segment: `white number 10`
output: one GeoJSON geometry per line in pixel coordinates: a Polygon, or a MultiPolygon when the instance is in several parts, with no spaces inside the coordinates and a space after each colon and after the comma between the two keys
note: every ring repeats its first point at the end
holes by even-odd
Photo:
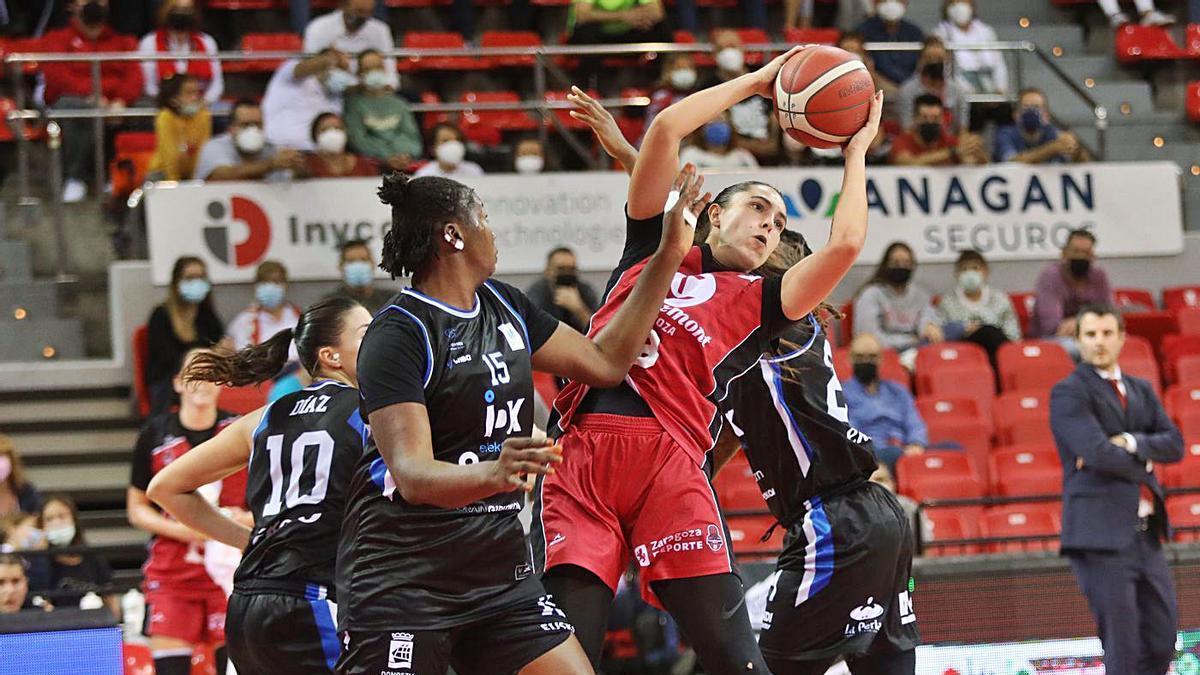
{"type": "Polygon", "coordinates": [[[269,456],[269,465],[271,484],[271,494],[263,509],[263,517],[279,514],[285,501],[287,509],[302,504],[319,504],[326,495],[335,442],[326,430],[304,432],[291,445],[290,474],[285,493],[283,486],[284,482],[282,456],[284,435],[280,434],[268,436],[266,444],[269,456]],[[315,461],[314,482],[307,494],[300,494],[300,479],[305,467],[307,451],[314,447],[316,454],[315,461]]]}

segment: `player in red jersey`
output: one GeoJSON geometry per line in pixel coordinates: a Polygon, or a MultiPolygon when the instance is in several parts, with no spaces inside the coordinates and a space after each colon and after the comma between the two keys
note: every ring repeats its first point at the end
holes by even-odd
{"type": "MultiPolygon", "coordinates": [[[[147,497],[146,490],[153,476],[173,461],[214,435],[233,421],[235,416],[217,409],[218,387],[210,383],[194,382],[182,383],[177,376],[173,385],[180,396],[180,408],[151,417],[140,432],[134,455],[131,481],[127,491],[127,510],[131,524],[154,535],[149,544],[147,560],[143,567],[146,614],[144,632],[148,636],[158,675],[190,675],[192,651],[197,644],[209,644],[217,647],[217,672],[223,673],[225,664],[224,635],[226,595],[205,570],[204,556],[205,537],[158,510],[147,497]]],[[[234,516],[244,519],[249,515],[244,510],[246,475],[244,470],[200,491],[234,516]]],[[[202,350],[193,350],[184,357],[184,367],[202,350]]]]}
{"type": "MultiPolygon", "coordinates": [[[[603,391],[570,382],[555,402],[564,460],[553,475],[542,477],[534,507],[533,547],[544,570],[544,582],[576,627],[577,636],[594,662],[599,657],[608,609],[620,575],[631,557],[639,563],[644,597],[670,611],[709,675],[768,671],[750,631],[741,582],[734,574],[727,533],[708,479],[707,457],[722,424],[716,408],[730,381],[754,366],[776,337],[815,308],[832,291],[861,252],[867,225],[865,153],[878,130],[882,93],[873,98],[869,123],[845,146],[845,174],[827,245],[773,280],[749,273],[762,265],[775,248],[787,219],[782,194],[767,184],[748,180],[725,189],[700,214],[697,230],[711,233],[685,257],[643,352],[621,386],[603,391]]],[[[603,144],[624,163],[634,162],[627,206],[627,240],[622,259],[609,281],[605,303],[593,318],[591,331],[600,330],[627,296],[660,229],[682,139],[750,95],[771,96],[776,73],[798,47],[759,70],[692,95],[660,113],[646,133],[640,153],[621,152],[611,137],[603,144]]],[[[576,117],[596,126],[604,111],[577,91],[574,98],[581,109],[576,117]]]]}

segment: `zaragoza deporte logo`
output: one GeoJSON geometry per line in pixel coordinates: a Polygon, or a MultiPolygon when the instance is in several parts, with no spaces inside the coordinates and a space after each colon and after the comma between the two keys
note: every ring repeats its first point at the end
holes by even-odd
{"type": "Polygon", "coordinates": [[[254,265],[265,256],[271,242],[271,225],[266,213],[254,200],[233,194],[229,199],[228,207],[222,200],[212,200],[207,206],[207,214],[212,223],[204,227],[203,232],[205,243],[212,254],[223,263],[239,267],[254,265]],[[240,229],[234,223],[239,223],[247,229],[244,239],[234,243],[231,231],[240,229]]]}

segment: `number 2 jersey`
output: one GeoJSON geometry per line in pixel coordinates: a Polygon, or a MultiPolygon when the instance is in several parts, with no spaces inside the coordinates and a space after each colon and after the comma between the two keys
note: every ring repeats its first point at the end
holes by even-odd
{"type": "Polygon", "coordinates": [[[359,409],[359,390],[336,381],[324,380],[280,398],[266,409],[253,435],[253,447],[248,466],[247,503],[254,516],[255,527],[234,578],[235,585],[269,584],[278,589],[293,588],[302,594],[309,583],[332,588],[335,576],[336,548],[352,472],[364,453],[367,434],[359,409]]]}
{"type": "MultiPolygon", "coordinates": [[[[236,415],[218,410],[217,420],[211,428],[200,430],[190,430],[183,427],[176,410],[154,416],[147,420],[140,432],[134,452],[130,485],[144,492],[155,475],[169,464],[200,444],[208,440],[235,420],[236,415]]],[[[155,535],[148,544],[148,556],[143,568],[145,592],[168,591],[177,595],[204,595],[220,589],[206,571],[204,564],[204,543],[184,541],[163,536],[155,535]]],[[[243,507],[245,498],[246,472],[240,471],[207,489],[202,488],[202,493],[220,493],[217,502],[220,506],[243,507]]]]}
{"type": "Polygon", "coordinates": [[[843,392],[833,368],[832,350],[818,321],[812,315],[788,331],[772,353],[761,358],[755,368],[730,384],[729,395],[722,403],[722,410],[743,447],[770,511],[786,528],[802,520],[817,497],[867,479],[877,467],[871,439],[849,424],[843,392]]]}
{"type": "MultiPolygon", "coordinates": [[[[577,382],[570,382],[555,400],[555,411],[560,416],[557,432],[567,432],[575,414],[599,413],[656,418],[668,434],[698,465],[702,465],[722,426],[717,404],[725,395],[729,382],[753,366],[763,352],[769,349],[772,337],[790,325],[781,308],[781,280],[722,269],[707,245],[692,247],[676,273],[643,352],[628,373],[623,384],[608,390],[594,390],[577,382]]],[[[589,336],[603,329],[630,294],[662,235],[663,214],[644,220],[627,219],[627,239],[622,259],[610,280],[604,305],[593,316],[589,336]]]]}
{"type": "MultiPolygon", "coordinates": [[[[543,593],[532,569],[530,552],[518,514],[525,503],[523,490],[500,493],[457,509],[406,503],[372,438],[353,476],[340,544],[338,572],[339,628],[343,630],[438,630],[473,623],[543,593]]],[[[529,436],[533,425],[532,356],[557,328],[559,323],[513,287],[490,279],[477,289],[473,308],[454,308],[406,288],[371,322],[360,348],[358,370],[363,416],[394,404],[417,403],[426,406],[435,460],[463,465],[496,460],[507,437],[529,436]]]]}

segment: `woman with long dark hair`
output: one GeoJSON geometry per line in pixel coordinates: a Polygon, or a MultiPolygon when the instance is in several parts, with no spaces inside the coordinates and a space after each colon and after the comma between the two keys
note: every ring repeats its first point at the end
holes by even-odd
{"type": "Polygon", "coordinates": [[[39,525],[45,534],[52,555],[49,560],[50,578],[49,597],[57,606],[77,605],[82,597],[89,592],[101,595],[105,603],[115,616],[120,616],[118,597],[111,590],[112,570],[104,559],[91,552],[53,553],[55,549],[87,546],[85,528],[80,520],[77,505],[69,495],[55,493],[46,496],[39,514],[39,525]]]}
{"type": "Polygon", "coordinates": [[[362,454],[367,433],[358,409],[356,360],[361,339],[372,317],[361,305],[347,298],[333,297],[306,308],[294,329],[284,329],[264,342],[228,355],[209,352],[193,360],[181,375],[184,381],[241,386],[269,381],[284,367],[293,342],[303,367],[313,376],[312,384],[240,418],[221,433],[163,469],[150,484],[147,494],[187,527],[243,551],[227,613],[227,637],[230,656],[239,673],[250,675],[274,673],[331,673],[339,653],[335,611],[334,568],[337,540],[350,476],[362,454]],[[253,518],[252,527],[232,519],[196,492],[197,488],[239,471],[248,466],[246,499],[253,518]]]}
{"type": "Polygon", "coordinates": [[[472,189],[446,177],[386,176],[379,197],[392,208],[392,229],[385,235],[381,267],[394,276],[412,275],[412,282],[374,320],[363,341],[358,367],[364,409],[373,439],[352,480],[339,551],[338,578],[339,616],[346,647],[337,671],[348,675],[383,671],[441,675],[451,664],[457,672],[572,675],[592,672],[567,620],[535,575],[527,541],[518,517],[530,487],[527,476],[551,473],[562,457],[555,445],[528,437],[532,430],[533,368],[603,387],[619,383],[639,354],[692,235],[683,211],[700,205],[700,181],[689,166],[673,182],[680,195],[624,308],[589,339],[550,317],[514,287],[492,280],[498,254],[483,203],[472,189]]]}
{"type": "MultiPolygon", "coordinates": [[[[934,343],[944,341],[941,321],[928,290],[913,281],[916,263],[912,248],[904,242],[896,241],[888,245],[877,267],[870,278],[859,291],[854,300],[854,334],[870,333],[876,336],[883,345],[902,353],[914,349],[924,343],[934,343]]],[[[915,350],[907,354],[902,354],[902,359],[911,366],[915,361],[915,350]]]]}
{"type": "Polygon", "coordinates": [[[145,376],[152,406],[151,414],[164,411],[176,401],[176,395],[172,388],[172,379],[178,371],[184,355],[191,349],[199,347],[210,347],[221,341],[225,334],[225,327],[215,312],[211,295],[212,285],[208,278],[206,263],[196,256],[181,256],[174,262],[166,300],[152,311],[147,324],[148,356],[145,376]]]}

